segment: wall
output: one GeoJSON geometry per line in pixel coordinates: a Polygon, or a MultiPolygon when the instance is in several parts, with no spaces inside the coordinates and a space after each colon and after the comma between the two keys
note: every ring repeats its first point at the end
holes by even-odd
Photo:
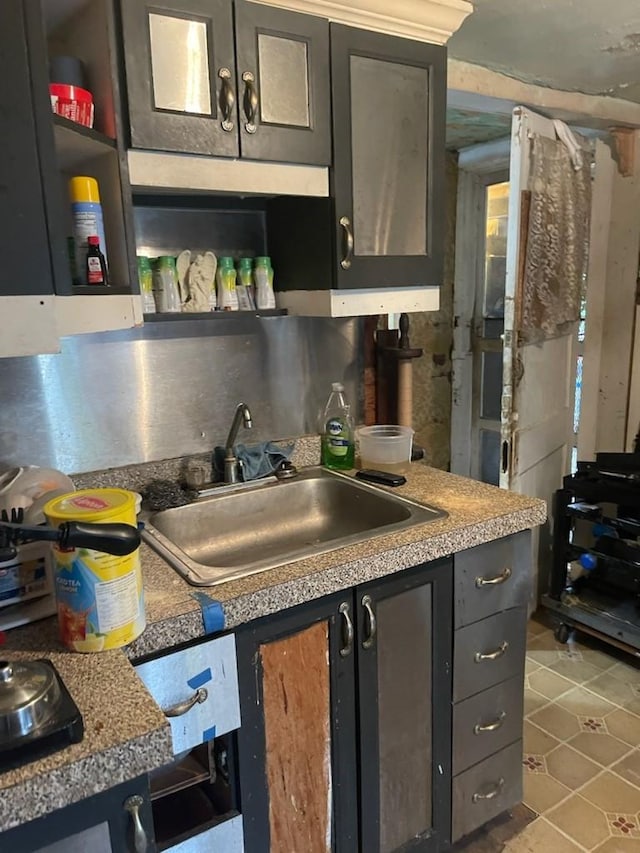
{"type": "Polygon", "coordinates": [[[439,311],[410,315],[410,337],[412,346],[423,348],[424,353],[421,358],[413,361],[413,426],[416,431],[415,442],[425,448],[427,462],[434,467],[448,470],[450,466],[451,412],[451,352],[453,340],[453,296],[457,183],[458,170],[456,154],[448,152],[446,166],[446,199],[444,212],[445,220],[445,255],[444,278],[441,290],[439,311]]]}
{"type": "Polygon", "coordinates": [[[5,466],[33,464],[75,473],[206,452],[224,442],[238,401],[245,401],[252,409],[254,428],[240,433],[238,440],[246,444],[316,432],[318,412],[329,396],[331,381],[343,381],[359,421],[362,415],[361,384],[362,321],[285,317],[259,318],[224,315],[209,319],[177,319],[120,332],[81,335],[64,338],[61,354],[0,359],[0,464],[5,466]]]}

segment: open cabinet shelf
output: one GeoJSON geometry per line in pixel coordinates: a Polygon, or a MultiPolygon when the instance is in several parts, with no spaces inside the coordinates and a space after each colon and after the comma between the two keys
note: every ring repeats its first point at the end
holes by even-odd
{"type": "Polygon", "coordinates": [[[104,155],[114,155],[116,151],[116,141],[92,128],[89,128],[55,114],[53,118],[55,143],[59,167],[65,171],[81,169],[86,161],[104,155]]]}

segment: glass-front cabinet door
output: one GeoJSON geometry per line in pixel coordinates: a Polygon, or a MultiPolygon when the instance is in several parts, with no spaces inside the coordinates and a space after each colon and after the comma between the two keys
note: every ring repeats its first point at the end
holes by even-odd
{"type": "Polygon", "coordinates": [[[232,6],[230,0],[170,0],[159,5],[145,0],[122,0],[121,5],[131,140],[132,147],[160,150],[238,157],[239,150],[236,95],[232,6]]]}
{"type": "Polygon", "coordinates": [[[339,248],[337,286],[344,288],[440,285],[442,269],[446,52],[445,48],[331,24],[334,157],[333,188],[336,218],[336,241],[339,248]]]}
{"type": "Polygon", "coordinates": [[[236,0],[236,53],[241,156],[256,159],[327,165],[331,162],[330,93],[329,72],[329,24],[325,19],[291,12],[259,4],[236,0]]]}
{"type": "Polygon", "coordinates": [[[449,836],[450,795],[451,675],[451,560],[444,560],[404,572],[400,575],[358,587],[356,591],[358,655],[359,734],[361,770],[360,791],[361,815],[361,849],[370,853],[397,853],[410,849],[416,853],[428,853],[442,849],[449,836]]]}

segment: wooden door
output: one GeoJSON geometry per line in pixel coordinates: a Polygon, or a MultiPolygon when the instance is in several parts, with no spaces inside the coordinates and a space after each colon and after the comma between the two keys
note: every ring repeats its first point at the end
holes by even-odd
{"type": "Polygon", "coordinates": [[[351,590],[347,595],[329,597],[321,602],[261,620],[236,633],[242,725],[238,733],[241,803],[244,825],[245,849],[254,853],[332,853],[353,853],[357,848],[357,829],[354,671],[354,634],[351,590]]]}
{"type": "Polygon", "coordinates": [[[339,289],[410,286],[436,286],[441,285],[443,256],[443,226],[442,205],[444,185],[446,50],[442,47],[333,24],[331,30],[334,166],[332,181],[336,220],[334,225],[338,250],[336,283],[339,289]]]}
{"type": "Polygon", "coordinates": [[[442,850],[449,838],[451,782],[451,665],[452,562],[447,558],[356,588],[360,766],[361,850],[371,853],[392,853],[409,850],[419,853],[442,850]]]}
{"type": "Polygon", "coordinates": [[[259,4],[237,0],[235,7],[236,59],[238,89],[240,144],[242,156],[255,159],[328,166],[331,161],[331,139],[329,57],[329,24],[325,19],[296,13],[259,4]]]}
{"type": "MultiPolygon", "coordinates": [[[[574,404],[578,347],[578,320],[558,327],[555,333],[532,339],[523,333],[523,302],[527,281],[526,262],[531,161],[535,137],[557,139],[553,122],[522,107],[514,109],[512,127],[504,320],[503,387],[501,406],[501,457],[500,486],[547,500],[551,512],[553,494],[571,468],[571,455],[574,442],[574,404]]],[[[540,538],[534,536],[534,563],[538,576],[538,592],[546,592],[550,556],[550,539],[548,526],[540,529],[540,538]]]]}
{"type": "Polygon", "coordinates": [[[233,33],[232,0],[166,0],[161,6],[145,0],[122,0],[121,7],[131,141],[132,147],[159,150],[235,157],[239,154],[233,33]]]}

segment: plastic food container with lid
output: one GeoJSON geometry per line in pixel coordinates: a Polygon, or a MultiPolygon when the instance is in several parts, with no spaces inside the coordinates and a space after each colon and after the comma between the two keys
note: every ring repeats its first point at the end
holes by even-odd
{"type": "Polygon", "coordinates": [[[357,433],[359,442],[361,463],[362,469],[367,468],[399,473],[405,472],[408,468],[411,458],[414,430],[410,427],[399,425],[374,425],[360,428],[357,433]]]}

